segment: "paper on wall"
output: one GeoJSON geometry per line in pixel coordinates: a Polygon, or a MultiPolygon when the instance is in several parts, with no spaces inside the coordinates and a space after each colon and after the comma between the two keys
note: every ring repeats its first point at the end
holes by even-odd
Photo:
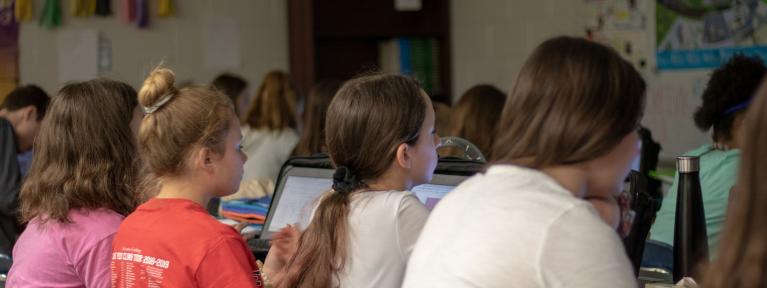
{"type": "Polygon", "coordinates": [[[98,32],[94,30],[62,30],[58,32],[58,72],[60,84],[71,81],[83,81],[95,78],[98,74],[98,60],[99,56],[98,49],[99,45],[98,32]]]}

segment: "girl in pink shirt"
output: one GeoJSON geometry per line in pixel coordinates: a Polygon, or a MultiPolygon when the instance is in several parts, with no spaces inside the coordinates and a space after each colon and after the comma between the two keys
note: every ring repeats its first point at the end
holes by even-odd
{"type": "Polygon", "coordinates": [[[110,287],[110,265],[112,240],[123,218],[139,204],[141,199],[136,191],[139,167],[136,149],[135,131],[142,115],[138,109],[135,90],[125,83],[103,79],[97,79],[64,86],[52,101],[34,146],[35,154],[30,171],[20,193],[20,206],[21,220],[28,225],[13,249],[13,265],[9,274],[8,287],[110,287]]]}

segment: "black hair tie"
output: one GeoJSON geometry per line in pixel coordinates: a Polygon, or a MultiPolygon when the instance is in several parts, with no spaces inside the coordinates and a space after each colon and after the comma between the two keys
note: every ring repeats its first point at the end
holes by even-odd
{"type": "Polygon", "coordinates": [[[336,170],[333,176],[333,182],[332,189],[337,192],[341,194],[346,194],[350,193],[355,190],[359,186],[360,182],[356,177],[351,171],[351,170],[344,166],[339,166],[336,170]]]}

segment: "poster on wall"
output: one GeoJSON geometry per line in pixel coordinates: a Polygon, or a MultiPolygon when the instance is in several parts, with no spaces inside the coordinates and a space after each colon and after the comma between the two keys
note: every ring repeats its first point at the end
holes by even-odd
{"type": "Polygon", "coordinates": [[[656,38],[657,42],[656,57],[657,66],[659,70],[669,70],[711,68],[717,67],[726,62],[733,54],[757,55],[767,60],[767,0],[657,0],[656,11],[656,38]]]}
{"type": "Polygon", "coordinates": [[[647,34],[646,15],[648,10],[646,1],[626,0],[584,0],[584,21],[585,38],[613,47],[625,59],[630,62],[643,74],[647,74],[649,63],[647,58],[653,46],[647,44],[647,34]]]}

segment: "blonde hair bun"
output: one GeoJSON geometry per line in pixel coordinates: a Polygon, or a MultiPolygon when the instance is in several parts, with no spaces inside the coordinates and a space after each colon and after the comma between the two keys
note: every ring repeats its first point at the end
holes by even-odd
{"type": "Polygon", "coordinates": [[[144,107],[150,107],[156,105],[159,100],[164,96],[175,93],[178,90],[174,87],[175,75],[170,69],[158,67],[153,70],[143,83],[143,85],[138,94],[138,100],[140,105],[144,107]]]}

